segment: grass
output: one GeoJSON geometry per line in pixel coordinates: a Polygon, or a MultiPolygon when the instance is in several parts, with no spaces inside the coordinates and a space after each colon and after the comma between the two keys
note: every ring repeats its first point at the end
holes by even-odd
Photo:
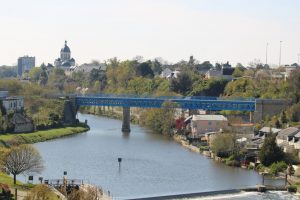
{"type": "Polygon", "coordinates": [[[5,146],[9,147],[10,145],[17,144],[30,144],[44,141],[62,137],[84,132],[88,130],[88,128],[86,127],[67,127],[63,128],[52,129],[48,130],[38,131],[31,133],[12,134],[8,134],[0,135],[0,146],[5,146]]]}
{"type": "Polygon", "coordinates": [[[34,186],[33,184],[24,184],[21,182],[17,180],[17,182],[15,186],[13,183],[13,178],[10,176],[4,173],[1,173],[0,171],[0,183],[2,183],[7,185],[11,188],[16,188],[23,191],[28,190],[34,186]]]}

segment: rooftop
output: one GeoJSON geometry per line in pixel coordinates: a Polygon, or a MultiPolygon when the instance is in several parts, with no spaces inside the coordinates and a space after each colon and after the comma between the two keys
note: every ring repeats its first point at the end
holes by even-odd
{"type": "Polygon", "coordinates": [[[211,121],[227,121],[227,118],[222,115],[193,115],[192,120],[196,120],[211,121]]]}
{"type": "Polygon", "coordinates": [[[289,127],[287,128],[282,130],[278,132],[277,138],[278,137],[280,139],[285,139],[283,140],[287,139],[287,137],[295,136],[299,131],[299,129],[295,127],[289,127]]]}
{"type": "Polygon", "coordinates": [[[264,127],[259,130],[261,132],[268,133],[272,132],[273,133],[277,133],[282,130],[280,129],[268,127],[264,127]]]}

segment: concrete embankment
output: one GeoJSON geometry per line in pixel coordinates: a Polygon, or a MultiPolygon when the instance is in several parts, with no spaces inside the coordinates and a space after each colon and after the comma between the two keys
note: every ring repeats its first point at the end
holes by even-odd
{"type": "Polygon", "coordinates": [[[194,152],[199,153],[200,153],[200,149],[197,147],[189,144],[187,140],[186,142],[182,137],[183,136],[178,135],[174,135],[173,138],[176,142],[180,144],[184,147],[194,152]]]}
{"type": "Polygon", "coordinates": [[[219,195],[232,194],[236,194],[242,192],[242,190],[240,189],[231,189],[229,190],[212,191],[206,192],[192,193],[186,194],[168,195],[164,196],[146,197],[142,198],[138,198],[128,199],[131,200],[160,200],[165,199],[163,200],[172,199],[181,199],[190,198],[203,197],[219,195]]]}

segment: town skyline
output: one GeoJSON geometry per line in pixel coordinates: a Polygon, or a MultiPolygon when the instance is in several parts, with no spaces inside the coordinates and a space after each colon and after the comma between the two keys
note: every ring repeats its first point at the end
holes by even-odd
{"type": "Polygon", "coordinates": [[[133,0],[119,1],[115,0],[110,2],[89,0],[84,2],[80,1],[48,1],[27,3],[16,0],[4,3],[1,7],[0,21],[3,27],[0,36],[0,53],[5,56],[0,57],[0,65],[9,65],[16,64],[17,58],[24,55],[36,56],[36,65],[43,63],[53,63],[59,54],[59,50],[63,47],[63,43],[66,39],[72,51],[72,55],[79,64],[94,60],[104,61],[115,56],[121,60],[130,59],[136,56],[143,56],[146,60],[160,57],[171,63],[175,63],[181,60],[186,60],[192,55],[201,62],[207,61],[224,63],[228,61],[234,65],[239,62],[245,65],[257,58],[265,64],[266,46],[268,42],[268,65],[279,64],[280,41],[282,41],[282,48],[281,65],[296,63],[300,52],[300,41],[298,37],[300,32],[299,23],[300,15],[296,12],[300,3],[292,0],[284,1],[279,0],[273,1],[268,0],[263,2],[255,1],[243,1],[230,0],[225,2],[217,1],[180,1],[139,1],[133,0]],[[16,2],[20,5],[15,7],[16,2]]]}

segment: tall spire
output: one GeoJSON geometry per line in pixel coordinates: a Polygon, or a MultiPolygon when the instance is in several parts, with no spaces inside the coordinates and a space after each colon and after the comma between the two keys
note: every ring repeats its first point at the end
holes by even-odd
{"type": "Polygon", "coordinates": [[[65,47],[67,45],[67,41],[65,39],[65,47]]]}

